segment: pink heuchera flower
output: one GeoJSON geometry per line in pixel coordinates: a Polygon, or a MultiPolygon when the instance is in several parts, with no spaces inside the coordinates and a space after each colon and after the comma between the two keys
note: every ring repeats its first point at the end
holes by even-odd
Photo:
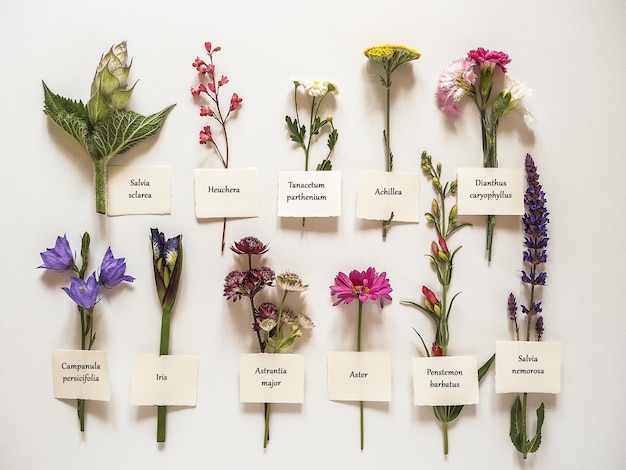
{"type": "Polygon", "coordinates": [[[200,144],[205,144],[208,142],[212,142],[213,140],[212,138],[210,126],[206,126],[200,131],[199,136],[199,140],[200,144]]]}
{"type": "Polygon", "coordinates": [[[243,99],[238,96],[237,93],[233,93],[230,103],[230,111],[233,111],[239,108],[243,99]]]}
{"type": "Polygon", "coordinates": [[[338,300],[333,304],[335,306],[341,303],[349,303],[356,299],[363,304],[368,300],[379,300],[382,308],[384,299],[391,301],[392,299],[390,295],[393,289],[391,288],[385,272],[377,273],[374,267],[370,267],[365,271],[352,270],[348,275],[340,271],[335,278],[335,283],[330,287],[332,295],[336,295],[338,300]]]}
{"type": "Polygon", "coordinates": [[[500,67],[503,73],[507,72],[506,66],[512,61],[507,54],[501,51],[489,50],[480,47],[477,49],[468,51],[468,58],[472,59],[481,65],[487,63],[496,65],[500,67]]]}
{"type": "Polygon", "coordinates": [[[452,117],[460,117],[459,102],[469,94],[473,92],[477,76],[475,70],[476,61],[470,58],[463,58],[453,61],[441,74],[437,83],[436,98],[438,107],[447,114],[452,117]]]}

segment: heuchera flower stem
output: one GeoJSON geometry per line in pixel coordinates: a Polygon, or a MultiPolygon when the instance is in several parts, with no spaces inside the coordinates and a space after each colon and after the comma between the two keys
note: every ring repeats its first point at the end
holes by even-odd
{"type": "MultiPolygon", "coordinates": [[[[160,349],[160,356],[169,354],[170,325],[171,315],[171,309],[165,306],[163,309],[161,330],[160,349]]],[[[157,409],[157,442],[165,442],[166,438],[166,406],[159,405],[157,409]]]]}

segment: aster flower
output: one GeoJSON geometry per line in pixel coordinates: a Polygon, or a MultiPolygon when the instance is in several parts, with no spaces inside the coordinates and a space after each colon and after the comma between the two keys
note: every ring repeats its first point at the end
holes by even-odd
{"type": "Polygon", "coordinates": [[[125,258],[116,258],[114,257],[110,247],[109,246],[104,256],[100,269],[99,282],[106,287],[112,287],[124,281],[133,282],[135,278],[125,274],[126,266],[125,258]]]}
{"type": "Polygon", "coordinates": [[[74,261],[74,257],[70,248],[69,243],[65,235],[63,237],[59,236],[57,237],[54,248],[47,248],[45,252],[40,253],[43,263],[43,264],[38,267],[52,270],[57,270],[61,271],[71,269],[77,271],[74,261]]]}

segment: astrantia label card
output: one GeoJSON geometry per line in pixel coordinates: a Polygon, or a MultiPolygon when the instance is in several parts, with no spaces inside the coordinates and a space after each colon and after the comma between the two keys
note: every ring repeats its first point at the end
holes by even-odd
{"type": "Polygon", "coordinates": [[[525,392],[560,394],[561,386],[561,343],[556,342],[532,341],[496,341],[496,354],[495,381],[496,393],[520,393],[525,392]]]}
{"type": "Polygon", "coordinates": [[[340,401],[372,401],[387,402],[391,400],[391,358],[389,352],[329,352],[327,356],[328,379],[328,399],[340,401]]]}
{"type": "Polygon", "coordinates": [[[524,170],[520,168],[458,168],[457,178],[458,182],[458,214],[465,215],[520,215],[524,213],[524,170]]]}
{"type": "Polygon", "coordinates": [[[414,358],[413,365],[414,401],[417,406],[461,405],[478,404],[479,400],[477,365],[476,356],[443,356],[438,357],[414,358]]]}
{"type": "Polygon", "coordinates": [[[148,214],[157,214],[162,215],[171,213],[171,178],[169,166],[108,166],[108,173],[107,196],[108,201],[107,214],[111,216],[148,214]]]}
{"type": "Polygon", "coordinates": [[[136,356],[133,361],[133,368],[131,386],[131,405],[142,406],[168,405],[177,406],[196,406],[199,358],[195,356],[165,355],[160,356],[154,355],[136,356]]]}
{"type": "Polygon", "coordinates": [[[54,397],[60,399],[81,399],[103,401],[110,401],[110,387],[107,355],[105,351],[61,350],[52,351],[54,397]]]}
{"type": "Polygon", "coordinates": [[[278,193],[277,216],[282,217],[333,217],[341,215],[341,173],[337,171],[292,171],[278,173],[278,193]]]}
{"type": "Polygon", "coordinates": [[[394,215],[393,220],[403,222],[418,222],[420,210],[419,204],[420,186],[420,174],[365,171],[359,173],[359,180],[356,216],[361,219],[376,220],[389,220],[392,211],[394,215]]]}
{"type": "Polygon", "coordinates": [[[245,403],[304,403],[304,356],[295,354],[260,354],[241,354],[240,359],[240,402],[245,403]]]}
{"type": "Polygon", "coordinates": [[[194,171],[195,185],[195,210],[197,218],[235,218],[258,217],[259,213],[258,186],[257,168],[234,168],[232,169],[198,169],[194,171]]]}

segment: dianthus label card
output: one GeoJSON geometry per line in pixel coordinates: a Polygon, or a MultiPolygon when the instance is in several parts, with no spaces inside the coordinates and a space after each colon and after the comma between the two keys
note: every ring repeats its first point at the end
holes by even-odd
{"type": "Polygon", "coordinates": [[[167,355],[146,355],[134,357],[131,385],[131,405],[140,406],[153,406],[157,405],[164,406],[196,406],[199,359],[197,356],[167,355]]]}
{"type": "Polygon", "coordinates": [[[278,173],[278,193],[277,216],[282,217],[333,217],[341,215],[341,173],[337,171],[284,171],[278,173]]]}
{"type": "Polygon", "coordinates": [[[171,171],[169,166],[108,166],[107,198],[107,214],[111,216],[149,214],[155,214],[162,215],[171,213],[171,171]]]}
{"type": "Polygon", "coordinates": [[[495,381],[496,393],[518,393],[529,392],[558,394],[561,389],[561,343],[556,342],[518,341],[496,341],[496,354],[495,381]]]}
{"type": "Polygon", "coordinates": [[[279,354],[259,353],[257,354],[241,354],[240,359],[240,402],[245,403],[304,403],[304,356],[296,354],[279,354]]]}
{"type": "Polygon", "coordinates": [[[437,357],[413,358],[413,370],[414,402],[416,406],[463,405],[475,404],[479,403],[478,375],[477,361],[475,356],[443,356],[437,357]]]}
{"type": "Polygon", "coordinates": [[[389,402],[391,398],[391,355],[387,352],[329,352],[327,356],[327,363],[328,399],[339,401],[368,401],[389,402]]]}
{"type": "Polygon", "coordinates": [[[524,213],[524,170],[520,168],[458,168],[457,173],[458,184],[457,201],[459,215],[520,215],[524,213]]]}
{"type": "Polygon", "coordinates": [[[110,401],[110,387],[107,355],[105,351],[93,350],[89,351],[77,350],[53,350],[52,355],[54,397],[58,399],[80,399],[106,401],[110,401]]]}
{"type": "Polygon", "coordinates": [[[358,219],[379,220],[388,220],[393,211],[393,221],[408,222],[419,222],[420,204],[420,174],[410,173],[400,173],[364,171],[359,173],[356,215],[358,219]]]}
{"type": "Polygon", "coordinates": [[[196,169],[194,173],[195,185],[195,210],[197,218],[237,218],[258,217],[259,213],[258,184],[257,168],[232,168],[230,169],[196,169]]]}

